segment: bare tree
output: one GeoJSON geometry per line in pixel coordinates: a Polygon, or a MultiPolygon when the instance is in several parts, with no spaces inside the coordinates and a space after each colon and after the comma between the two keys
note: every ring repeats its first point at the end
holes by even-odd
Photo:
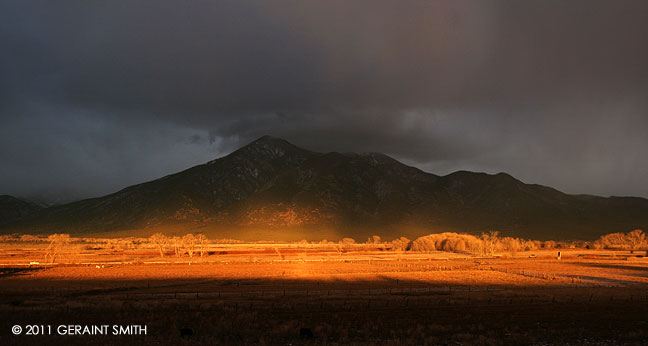
{"type": "Polygon", "coordinates": [[[196,237],[192,234],[186,234],[182,239],[182,243],[184,248],[186,249],[188,254],[190,258],[193,257],[193,253],[194,254],[197,241],[196,237]]]}
{"type": "Polygon", "coordinates": [[[175,236],[170,239],[172,244],[173,244],[175,256],[180,258],[180,254],[181,240],[179,237],[175,236]]]}
{"type": "Polygon", "coordinates": [[[53,263],[58,255],[62,252],[65,247],[70,241],[70,234],[53,234],[48,237],[48,239],[50,242],[45,257],[46,262],[49,256],[51,263],[53,263]]]}
{"type": "Polygon", "coordinates": [[[499,242],[499,231],[490,231],[487,233],[482,233],[481,238],[483,246],[483,254],[486,255],[492,255],[495,253],[497,246],[499,242]]]}
{"type": "Polygon", "coordinates": [[[164,248],[168,242],[168,238],[164,235],[161,233],[156,233],[149,237],[149,241],[157,247],[160,253],[160,257],[164,257],[164,248]]]}
{"type": "Polygon", "coordinates": [[[201,258],[202,257],[204,256],[204,252],[205,246],[208,242],[208,240],[206,236],[203,234],[201,233],[196,235],[196,240],[198,244],[200,253],[201,258]]]}
{"type": "Polygon", "coordinates": [[[281,260],[284,260],[285,258],[285,256],[281,254],[281,253],[277,247],[274,247],[274,251],[278,254],[281,260]]]}
{"type": "Polygon", "coordinates": [[[637,250],[643,246],[646,241],[646,235],[642,230],[638,229],[632,231],[627,234],[626,239],[632,250],[637,250]]]}

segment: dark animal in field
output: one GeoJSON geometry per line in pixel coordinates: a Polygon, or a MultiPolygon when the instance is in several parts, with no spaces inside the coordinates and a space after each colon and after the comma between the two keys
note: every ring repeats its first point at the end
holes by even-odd
{"type": "Polygon", "coordinates": [[[180,337],[184,337],[183,338],[187,337],[191,337],[193,334],[193,330],[189,328],[181,328],[180,331],[180,337]]]}
{"type": "Polygon", "coordinates": [[[314,337],[313,332],[308,328],[301,328],[300,331],[300,338],[303,339],[310,339],[314,337]]]}

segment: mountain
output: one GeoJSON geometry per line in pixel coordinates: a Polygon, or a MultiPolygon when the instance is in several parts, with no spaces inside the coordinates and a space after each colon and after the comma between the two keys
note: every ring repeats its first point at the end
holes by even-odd
{"type": "Polygon", "coordinates": [[[0,225],[8,224],[33,216],[37,212],[43,208],[31,202],[30,202],[8,195],[0,195],[0,225]]]}
{"type": "Polygon", "coordinates": [[[36,191],[24,196],[25,199],[31,202],[44,208],[65,204],[75,201],[80,200],[78,196],[73,193],[66,191],[62,189],[43,189],[45,190],[36,191]]]}
{"type": "Polygon", "coordinates": [[[383,154],[319,153],[305,150],[279,138],[265,136],[224,157],[150,182],[129,187],[107,196],[84,200],[44,209],[28,220],[21,220],[2,227],[2,232],[20,232],[124,235],[129,234],[144,235],[159,231],[170,233],[203,232],[209,236],[256,240],[263,239],[336,239],[347,236],[362,239],[374,234],[389,238],[403,235],[413,237],[438,231],[480,232],[496,228],[504,234],[541,239],[593,239],[604,233],[625,232],[648,225],[648,199],[625,197],[607,198],[583,195],[569,195],[545,186],[526,184],[504,173],[493,175],[461,171],[444,176],[437,176],[403,164],[383,154]]]}

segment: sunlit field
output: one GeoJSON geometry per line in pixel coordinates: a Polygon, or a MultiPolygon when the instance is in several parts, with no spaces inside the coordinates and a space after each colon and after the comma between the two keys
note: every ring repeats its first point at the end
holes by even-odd
{"type": "Polygon", "coordinates": [[[51,242],[43,239],[4,241],[0,255],[0,308],[2,312],[2,345],[47,344],[85,345],[88,339],[81,335],[14,336],[8,333],[12,325],[109,324],[146,325],[146,335],[92,336],[92,342],[100,344],[234,344],[249,345],[280,344],[334,345],[471,344],[495,345],[516,344],[643,344],[648,337],[646,313],[648,306],[648,259],[644,250],[565,248],[500,251],[487,255],[463,251],[409,251],[379,240],[362,244],[346,243],[234,243],[230,241],[206,241],[192,250],[166,245],[161,249],[148,239],[86,239],[67,241],[51,262],[51,242]]]}

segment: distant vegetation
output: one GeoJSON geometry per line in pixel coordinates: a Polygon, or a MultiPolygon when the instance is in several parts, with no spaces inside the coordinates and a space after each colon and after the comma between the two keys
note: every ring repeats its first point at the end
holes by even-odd
{"type": "Polygon", "coordinates": [[[507,237],[500,237],[498,231],[491,231],[486,233],[482,233],[479,237],[473,235],[448,232],[436,234],[432,234],[418,238],[413,241],[409,241],[405,238],[401,238],[393,241],[392,243],[395,249],[405,249],[411,251],[422,252],[443,251],[447,252],[470,253],[485,255],[493,255],[496,253],[505,252],[514,254],[520,251],[529,251],[541,249],[553,249],[557,247],[575,247],[578,245],[573,242],[564,242],[528,240],[519,238],[507,237]],[[407,242],[407,246],[403,245],[407,242]]]}
{"type": "MultiPolygon", "coordinates": [[[[337,242],[323,240],[319,242],[309,242],[305,240],[290,244],[308,246],[327,246],[335,248],[340,254],[351,249],[376,249],[403,252],[449,252],[475,254],[491,256],[497,253],[507,253],[513,255],[519,252],[528,251],[573,248],[624,250],[645,250],[648,246],[648,239],[642,230],[637,229],[627,233],[613,233],[604,235],[594,242],[574,241],[570,242],[542,241],[510,237],[501,237],[498,231],[483,233],[479,236],[448,232],[425,235],[414,240],[402,237],[386,242],[376,235],[371,237],[364,243],[358,243],[352,238],[344,238],[337,242]]],[[[116,251],[136,249],[155,249],[162,258],[170,253],[176,257],[203,257],[209,254],[206,249],[209,244],[231,244],[244,242],[231,239],[220,239],[210,240],[203,234],[187,234],[183,236],[167,236],[158,232],[148,238],[73,238],[68,234],[53,234],[47,237],[28,235],[10,235],[0,236],[0,242],[7,243],[15,242],[30,243],[38,243],[46,245],[44,261],[52,263],[63,254],[79,253],[84,250],[106,249],[116,251]]],[[[279,249],[274,250],[281,256],[279,249]]]]}
{"type": "Polygon", "coordinates": [[[603,236],[593,244],[594,248],[616,249],[639,250],[645,248],[648,244],[645,233],[641,230],[638,229],[627,233],[616,233],[608,234],[603,236]]]}
{"type": "Polygon", "coordinates": [[[612,249],[635,250],[645,249],[648,245],[646,234],[641,230],[637,229],[627,233],[615,233],[604,235],[593,243],[585,242],[572,242],[540,241],[509,237],[499,237],[499,232],[495,231],[484,233],[479,237],[467,234],[458,234],[449,232],[424,236],[410,242],[405,238],[396,239],[392,243],[394,248],[423,252],[438,251],[478,253],[484,255],[492,255],[497,252],[506,252],[514,254],[520,251],[529,251],[543,249],[568,248],[578,247],[600,249],[612,249]]]}
{"type": "Polygon", "coordinates": [[[164,257],[165,249],[171,245],[177,258],[182,255],[187,254],[191,259],[197,251],[201,258],[205,255],[205,246],[209,241],[204,234],[187,234],[182,237],[173,237],[169,238],[161,233],[157,233],[148,238],[149,243],[155,246],[160,251],[160,257],[164,257]]]}

